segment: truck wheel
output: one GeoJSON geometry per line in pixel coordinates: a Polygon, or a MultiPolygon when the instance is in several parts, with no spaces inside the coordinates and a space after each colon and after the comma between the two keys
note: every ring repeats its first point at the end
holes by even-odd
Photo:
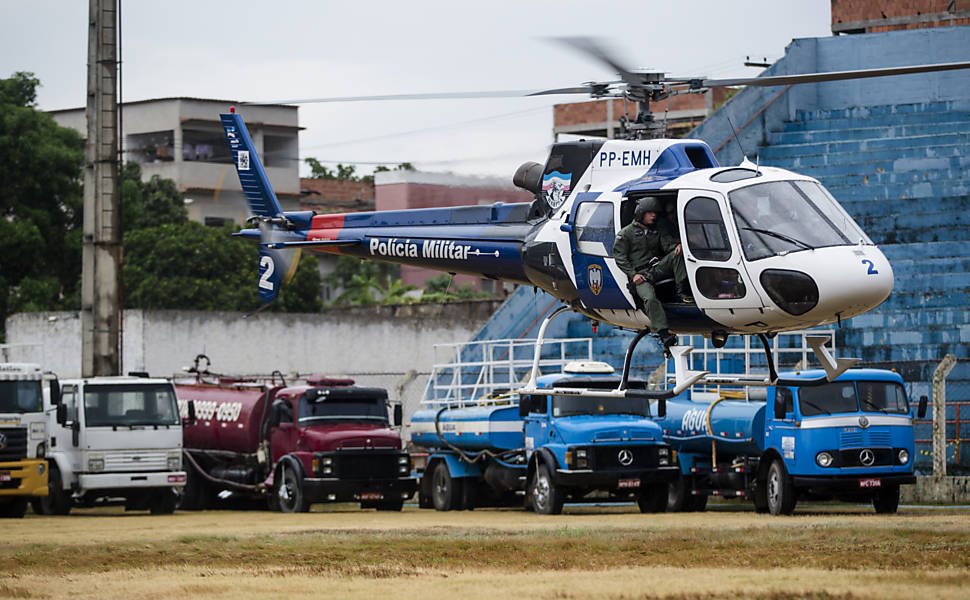
{"type": "Polygon", "coordinates": [[[52,461],[50,464],[48,475],[48,496],[39,499],[40,513],[46,515],[68,515],[71,509],[72,500],[69,493],[63,490],[61,476],[59,470],[52,461]]]}
{"type": "Polygon", "coordinates": [[[302,489],[302,481],[298,472],[291,465],[285,464],[281,468],[281,475],[276,491],[279,501],[280,510],[285,513],[292,513],[307,512],[309,507],[302,489]]]}
{"type": "Polygon", "coordinates": [[[533,508],[536,514],[561,514],[564,501],[563,492],[556,487],[548,467],[544,464],[539,464],[534,474],[532,483],[529,487],[533,508]]]}
{"type": "Polygon", "coordinates": [[[23,518],[26,512],[28,502],[27,498],[14,498],[4,501],[0,501],[0,518],[23,518]]]}
{"type": "Polygon", "coordinates": [[[668,492],[666,510],[668,512],[683,512],[689,510],[688,506],[691,498],[688,479],[681,474],[677,479],[668,485],[668,492]]]}
{"type": "Polygon", "coordinates": [[[792,515],[796,504],[796,500],[793,486],[784,466],[780,459],[775,459],[770,466],[767,475],[766,489],[768,510],[772,515],[792,515]]]}
{"type": "Polygon", "coordinates": [[[643,490],[637,500],[637,503],[641,513],[662,513],[667,509],[668,501],[668,485],[662,483],[650,486],[643,490]]]}
{"type": "Polygon", "coordinates": [[[452,477],[447,466],[446,462],[442,460],[437,463],[432,474],[431,494],[434,507],[439,511],[446,511],[459,509],[462,497],[462,482],[452,477]]]}
{"type": "Polygon", "coordinates": [[[753,492],[753,501],[756,513],[763,514],[768,513],[767,486],[767,479],[763,480],[759,479],[753,492]]]}
{"type": "Polygon", "coordinates": [[[876,513],[881,514],[893,514],[897,512],[900,498],[900,487],[897,485],[891,485],[877,492],[873,497],[873,503],[876,513]]]}
{"type": "Polygon", "coordinates": [[[149,505],[150,514],[156,515],[165,514],[171,514],[175,511],[178,500],[178,496],[174,489],[170,488],[165,488],[156,491],[155,495],[150,498],[149,505]]]}

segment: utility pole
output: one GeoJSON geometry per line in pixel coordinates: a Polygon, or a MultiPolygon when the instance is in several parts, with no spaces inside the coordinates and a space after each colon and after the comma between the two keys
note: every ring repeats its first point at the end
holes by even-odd
{"type": "Polygon", "coordinates": [[[121,371],[120,348],[121,307],[120,300],[121,220],[120,213],[118,104],[117,99],[118,77],[118,23],[117,0],[89,0],[88,87],[86,112],[87,122],[87,139],[85,155],[82,279],[82,376],[117,375],[121,371]]]}

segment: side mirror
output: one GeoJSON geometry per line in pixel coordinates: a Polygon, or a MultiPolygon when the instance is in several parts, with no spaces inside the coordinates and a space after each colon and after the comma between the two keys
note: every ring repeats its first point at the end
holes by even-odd
{"type": "Polygon", "coordinates": [[[665,418],[666,414],[666,398],[659,398],[657,406],[657,416],[661,419],[665,418]]]}
{"type": "Polygon", "coordinates": [[[776,393],[773,406],[774,414],[774,419],[784,419],[786,412],[786,406],[785,399],[776,393]]]}
{"type": "Polygon", "coordinates": [[[61,403],[56,406],[56,420],[58,424],[62,426],[66,424],[67,420],[67,407],[65,404],[61,403]]]}
{"type": "Polygon", "coordinates": [[[58,406],[62,404],[62,396],[59,382],[55,377],[50,383],[50,401],[53,406],[58,406]]]}
{"type": "Polygon", "coordinates": [[[183,425],[195,425],[197,421],[197,415],[194,400],[187,400],[187,418],[183,421],[183,425]]]}
{"type": "Polygon", "coordinates": [[[399,403],[394,405],[393,412],[393,421],[392,425],[396,427],[403,425],[403,406],[399,403]]]}
{"type": "Polygon", "coordinates": [[[925,418],[927,411],[928,402],[928,398],[926,395],[922,395],[919,401],[917,412],[917,418],[921,419],[925,418]]]}

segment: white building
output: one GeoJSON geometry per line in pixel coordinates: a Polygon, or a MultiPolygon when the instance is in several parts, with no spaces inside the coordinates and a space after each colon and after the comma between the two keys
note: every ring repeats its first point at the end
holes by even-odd
{"type": "MultiPolygon", "coordinates": [[[[125,103],[121,106],[123,160],[140,163],[144,181],[154,175],[173,180],[185,194],[189,219],[211,225],[219,225],[229,220],[240,226],[249,215],[218,114],[228,111],[234,102],[191,98],[165,98],[125,103]]],[[[254,143],[284,210],[299,210],[300,194],[297,107],[280,105],[257,106],[241,105],[236,108],[244,117],[254,143]]],[[[84,107],[49,112],[59,125],[72,128],[87,136],[87,127],[84,107]]]]}

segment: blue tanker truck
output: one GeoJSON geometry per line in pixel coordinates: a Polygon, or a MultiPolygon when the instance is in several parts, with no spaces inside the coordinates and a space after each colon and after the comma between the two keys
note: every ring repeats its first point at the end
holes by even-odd
{"type": "MultiPolygon", "coordinates": [[[[651,419],[651,399],[666,395],[645,390],[642,382],[631,381],[624,397],[610,396],[605,391],[616,387],[619,379],[608,376],[614,372],[608,364],[588,361],[567,365],[561,373],[535,377],[531,393],[461,405],[446,404],[414,412],[410,424],[412,444],[428,449],[428,461],[419,485],[419,505],[440,510],[469,509],[478,506],[523,505],[541,514],[559,514],[565,502],[580,502],[595,497],[596,501],[636,501],[642,512],[663,512],[667,505],[668,483],[680,475],[658,423],[651,419]]],[[[657,406],[662,413],[662,398],[657,406]]]]}
{"type": "MultiPolygon", "coordinates": [[[[877,513],[893,513],[897,510],[901,485],[915,482],[913,467],[914,445],[912,413],[901,378],[896,372],[874,369],[849,369],[830,382],[822,369],[779,373],[774,385],[748,389],[747,399],[731,399],[732,395],[744,397],[744,392],[703,393],[693,389],[667,401],[665,417],[657,420],[675,453],[681,476],[669,487],[668,511],[704,510],[708,496],[752,499],[757,511],[775,515],[792,513],[798,499],[838,499],[846,501],[872,502],[877,513]]],[[[917,409],[921,418],[926,412],[925,396],[917,409]]]]}

